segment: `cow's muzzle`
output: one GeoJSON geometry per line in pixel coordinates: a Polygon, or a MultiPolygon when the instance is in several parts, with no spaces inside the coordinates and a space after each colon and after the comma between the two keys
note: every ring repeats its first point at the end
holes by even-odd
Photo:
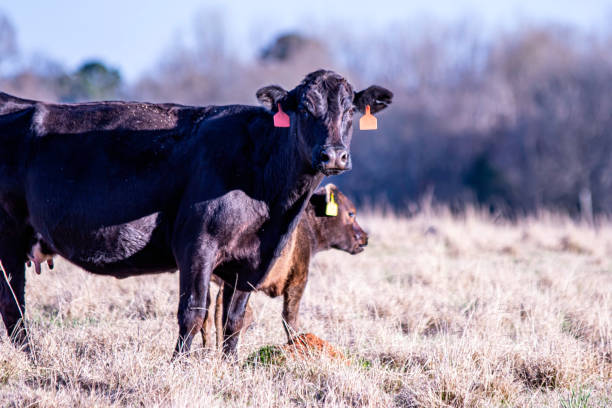
{"type": "Polygon", "coordinates": [[[318,162],[317,169],[327,176],[339,174],[343,172],[351,169],[351,165],[350,154],[344,146],[328,146],[321,149],[316,159],[318,162]]]}

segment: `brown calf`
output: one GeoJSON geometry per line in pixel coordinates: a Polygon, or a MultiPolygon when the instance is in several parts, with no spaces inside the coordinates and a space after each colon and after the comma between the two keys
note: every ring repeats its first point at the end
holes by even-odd
{"type": "MultiPolygon", "coordinates": [[[[310,258],[317,253],[332,248],[355,254],[362,252],[368,241],[368,235],[359,225],[356,220],[356,212],[354,204],[332,184],[328,184],[314,193],[298,225],[285,248],[262,284],[256,288],[271,297],[284,296],[282,318],[284,327],[289,341],[298,331],[298,315],[300,302],[308,279],[310,258]],[[333,199],[338,206],[337,216],[326,216],[326,205],[333,199]]],[[[202,335],[205,347],[212,347],[212,334],[213,318],[217,335],[216,339],[217,347],[221,346],[223,340],[222,313],[222,303],[223,283],[221,279],[213,275],[213,281],[221,286],[217,295],[214,316],[211,303],[202,331],[202,335]]],[[[252,309],[247,305],[244,327],[247,327],[252,319],[252,309]]]]}

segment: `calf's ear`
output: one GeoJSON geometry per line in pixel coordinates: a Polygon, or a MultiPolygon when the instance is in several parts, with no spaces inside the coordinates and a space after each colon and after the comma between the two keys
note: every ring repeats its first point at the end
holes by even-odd
{"type": "Polygon", "coordinates": [[[321,187],[315,191],[311,197],[310,204],[313,208],[317,217],[325,217],[325,211],[327,203],[326,198],[326,189],[323,187],[321,187]]]}
{"type": "Polygon", "coordinates": [[[276,85],[271,85],[259,89],[256,93],[256,96],[259,102],[263,105],[269,110],[277,110],[277,105],[281,100],[287,96],[288,92],[281,87],[276,85]]]}
{"type": "Polygon", "coordinates": [[[329,217],[327,210],[328,206],[331,201],[331,196],[333,192],[335,202],[337,203],[337,194],[338,190],[336,186],[332,183],[328,183],[327,185],[319,187],[313,194],[310,200],[310,205],[314,208],[316,217],[329,217]]]}
{"type": "Polygon", "coordinates": [[[325,185],[324,188],[326,195],[326,201],[328,204],[331,200],[331,196],[332,192],[336,197],[337,195],[337,188],[333,183],[329,183],[325,185]]]}
{"type": "Polygon", "coordinates": [[[353,105],[363,114],[367,105],[369,105],[371,109],[371,113],[373,114],[386,108],[392,102],[393,94],[390,90],[376,85],[373,85],[366,89],[354,94],[353,105]]]}

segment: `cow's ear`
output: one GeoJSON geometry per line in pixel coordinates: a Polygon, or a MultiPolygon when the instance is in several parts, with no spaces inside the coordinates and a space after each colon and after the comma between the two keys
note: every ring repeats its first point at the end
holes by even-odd
{"type": "Polygon", "coordinates": [[[263,105],[269,110],[275,110],[277,105],[281,100],[287,96],[288,92],[281,87],[276,85],[270,85],[260,89],[256,92],[256,96],[259,102],[263,105]]]}
{"type": "Polygon", "coordinates": [[[385,109],[392,102],[393,94],[390,90],[376,85],[373,85],[366,89],[359,92],[355,93],[353,103],[356,108],[361,112],[364,113],[367,105],[370,106],[372,114],[385,109]]]}

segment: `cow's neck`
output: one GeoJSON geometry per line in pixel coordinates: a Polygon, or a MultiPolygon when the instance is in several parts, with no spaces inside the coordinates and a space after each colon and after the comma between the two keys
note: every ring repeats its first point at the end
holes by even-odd
{"type": "Polygon", "coordinates": [[[260,133],[267,135],[266,141],[259,153],[265,155],[263,172],[260,179],[263,192],[263,199],[269,205],[270,216],[268,225],[264,227],[264,234],[273,237],[280,237],[274,248],[270,248],[273,252],[272,258],[280,256],[282,250],[298,223],[302,212],[306,206],[312,194],[323,178],[323,174],[313,171],[310,163],[305,163],[300,154],[299,140],[293,128],[285,129],[278,129],[269,125],[268,131],[260,133]]]}
{"type": "Polygon", "coordinates": [[[299,141],[295,128],[283,129],[271,127],[270,132],[265,132],[269,135],[267,150],[269,154],[265,163],[262,182],[265,200],[271,207],[270,209],[282,212],[291,211],[297,205],[305,204],[314,190],[319,184],[324,176],[320,173],[313,171],[310,163],[305,163],[299,152],[299,141]]]}

